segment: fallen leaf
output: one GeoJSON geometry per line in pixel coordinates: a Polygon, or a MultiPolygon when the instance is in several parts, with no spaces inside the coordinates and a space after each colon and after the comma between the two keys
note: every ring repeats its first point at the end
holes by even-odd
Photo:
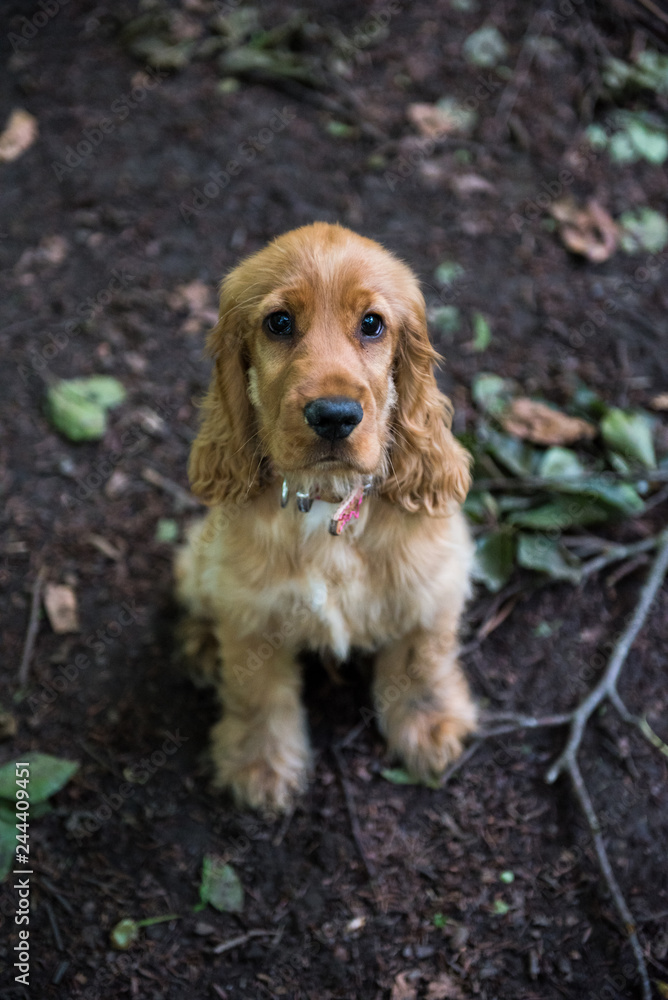
{"type": "Polygon", "coordinates": [[[391,992],[391,1000],[417,1000],[417,988],[408,982],[408,977],[415,978],[415,972],[411,970],[406,972],[399,973],[396,977],[391,992]]]}
{"type": "Polygon", "coordinates": [[[15,160],[31,147],[38,137],[38,123],[35,117],[23,109],[15,109],[11,114],[6,127],[0,136],[0,162],[11,162],[15,160]]]}
{"type": "Polygon", "coordinates": [[[478,67],[491,68],[507,58],[509,52],[507,43],[497,28],[491,25],[486,25],[471,34],[465,39],[462,48],[462,52],[467,61],[478,67]]]}
{"type": "Polygon", "coordinates": [[[242,912],[244,904],[244,891],[238,876],[232,866],[211,855],[205,855],[203,862],[201,882],[199,891],[200,895],[200,909],[208,903],[221,912],[242,912]]]}
{"type": "Polygon", "coordinates": [[[474,337],[471,343],[471,349],[476,352],[481,352],[487,349],[491,342],[492,336],[491,328],[489,323],[482,313],[476,311],[473,315],[472,324],[474,337]]]}
{"type": "MultiPolygon", "coordinates": [[[[60,790],[70,779],[79,768],[79,763],[46,754],[35,752],[30,752],[21,758],[29,764],[29,785],[30,803],[35,804],[45,802],[48,798],[60,790]]],[[[14,801],[16,793],[16,767],[14,761],[0,766],[0,799],[7,799],[14,801]]]]}
{"type": "Polygon", "coordinates": [[[93,377],[58,381],[49,387],[47,393],[47,412],[52,423],[60,432],[73,441],[97,440],[103,437],[107,426],[106,411],[122,402],[126,394],[120,382],[109,376],[91,376],[93,377]]]}
{"type": "Polygon", "coordinates": [[[179,285],[169,297],[168,302],[170,308],[177,309],[187,308],[191,312],[199,312],[210,305],[211,301],[211,290],[208,285],[197,279],[187,284],[179,285]]]}
{"type": "Polygon", "coordinates": [[[474,579],[485,584],[489,591],[496,593],[506,584],[512,574],[515,552],[515,543],[511,532],[502,529],[483,536],[477,539],[473,571],[472,575],[474,579]]]}
{"type": "Polygon", "coordinates": [[[74,633],[79,631],[79,625],[76,594],[72,588],[66,585],[46,584],[44,592],[44,604],[51,627],[56,634],[74,633]]]}
{"type": "Polygon", "coordinates": [[[462,195],[466,195],[476,193],[485,193],[494,194],[497,188],[483,177],[474,173],[466,173],[468,174],[456,175],[450,178],[450,185],[457,194],[462,195]]]}
{"type": "Polygon", "coordinates": [[[637,461],[650,468],[656,468],[656,458],[652,436],[652,427],[649,419],[645,414],[637,412],[628,413],[618,408],[611,408],[601,422],[601,431],[603,438],[607,445],[627,458],[637,461]]]}
{"type": "Polygon", "coordinates": [[[618,229],[613,219],[595,199],[590,199],[583,209],[578,208],[572,198],[565,198],[552,204],[549,211],[559,224],[561,238],[568,249],[596,263],[604,262],[614,253],[618,244],[618,229]]]}
{"type": "Polygon", "coordinates": [[[652,398],[650,404],[654,410],[661,411],[668,410],[668,393],[660,393],[652,398]]]}
{"type": "Polygon", "coordinates": [[[419,103],[414,103],[408,106],[407,113],[408,119],[422,136],[429,138],[440,138],[456,133],[469,133],[475,124],[476,118],[475,113],[451,98],[444,98],[435,104],[419,103]]]}
{"type": "Polygon", "coordinates": [[[446,973],[441,973],[436,979],[429,982],[426,995],[426,1000],[463,1000],[464,995],[460,988],[453,978],[446,973]]]}
{"type": "Polygon", "coordinates": [[[596,435],[596,426],[580,418],[571,417],[543,403],[524,397],[520,397],[511,401],[507,410],[500,419],[506,431],[520,438],[542,445],[558,445],[569,444],[582,439],[593,439],[596,435]]]}
{"type": "Polygon", "coordinates": [[[620,245],[623,251],[630,254],[646,251],[652,253],[657,253],[663,250],[668,243],[668,219],[660,213],[646,206],[635,211],[628,211],[623,213],[619,220],[620,232],[620,245]]]}

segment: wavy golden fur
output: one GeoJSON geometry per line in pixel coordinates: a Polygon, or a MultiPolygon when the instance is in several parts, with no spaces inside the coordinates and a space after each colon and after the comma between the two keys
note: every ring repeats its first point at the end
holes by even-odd
{"type": "Polygon", "coordinates": [[[207,518],[195,526],[176,563],[177,592],[188,613],[182,630],[187,651],[203,678],[217,687],[225,713],[213,732],[213,757],[219,786],[231,789],[238,801],[258,808],[283,809],[304,784],[309,768],[308,736],[300,696],[299,652],[309,648],[341,662],[356,648],[376,654],[373,692],[377,721],[391,748],[418,777],[434,777],[461,751],[461,741],[475,726],[475,709],[456,658],[458,621],[469,587],[471,544],[459,507],[469,487],[469,456],[450,433],[450,402],[439,392],[432,369],[438,357],[429,341],[423,298],[411,269],[377,244],[339,226],[317,223],[283,235],[236,267],[222,283],[219,318],[207,345],[216,365],[188,465],[193,492],[212,508],[207,518]],[[336,537],[327,527],[340,503],[372,479],[372,488],[355,519],[336,537]],[[309,513],[298,512],[294,498],[297,489],[316,498],[309,513]],[[279,505],[283,480],[291,492],[287,507],[279,505]]]}

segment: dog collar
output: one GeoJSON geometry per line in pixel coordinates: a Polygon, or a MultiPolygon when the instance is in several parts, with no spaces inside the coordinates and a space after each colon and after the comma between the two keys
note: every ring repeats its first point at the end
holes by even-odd
{"type": "MultiPolygon", "coordinates": [[[[373,477],[365,477],[366,480],[363,485],[353,491],[341,501],[330,521],[329,528],[330,534],[337,536],[341,534],[346,526],[353,518],[358,520],[363,499],[371,490],[373,482],[373,477]]],[[[316,494],[312,497],[310,493],[296,491],[297,508],[302,513],[308,513],[314,500],[322,499],[316,488],[316,494]]],[[[287,480],[283,480],[281,490],[281,507],[286,508],[289,498],[289,488],[287,480]]]]}

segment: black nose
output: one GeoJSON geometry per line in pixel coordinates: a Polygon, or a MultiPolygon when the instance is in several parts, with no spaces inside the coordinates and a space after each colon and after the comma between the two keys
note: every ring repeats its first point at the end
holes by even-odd
{"type": "Polygon", "coordinates": [[[363,410],[361,405],[353,399],[340,396],[333,396],[316,399],[308,403],[303,410],[306,421],[318,435],[331,441],[342,439],[347,437],[363,418],[363,410]]]}

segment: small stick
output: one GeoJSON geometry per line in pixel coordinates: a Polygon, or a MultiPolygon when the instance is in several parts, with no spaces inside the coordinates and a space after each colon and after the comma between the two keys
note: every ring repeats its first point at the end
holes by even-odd
{"type": "Polygon", "coordinates": [[[29,670],[39,626],[39,614],[41,597],[46,575],[46,569],[43,565],[38,571],[33,588],[29,620],[18,676],[19,687],[25,687],[28,678],[29,670]]]}
{"type": "Polygon", "coordinates": [[[615,691],[619,675],[632,645],[645,621],[651,606],[661,586],[668,567],[668,531],[664,531],[660,548],[651,572],[641,591],[640,597],[630,622],[617,643],[604,674],[599,682],[573,713],[569,739],[562,753],[546,775],[547,783],[553,783],[564,769],[575,763],[575,757],[580,744],[586,723],[603,700],[615,691]]]}
{"type": "Polygon", "coordinates": [[[332,746],[332,751],[336,762],[342,788],[351,826],[352,835],[369,878],[373,880],[376,876],[375,866],[367,857],[363,845],[361,837],[361,833],[351,794],[346,779],[344,765],[340,750],[336,746],[332,746]]]}
{"type": "Polygon", "coordinates": [[[262,937],[275,937],[277,932],[275,931],[251,930],[219,944],[213,949],[213,953],[217,955],[233,949],[246,943],[253,938],[262,937]]]}
{"type": "Polygon", "coordinates": [[[584,564],[582,570],[583,577],[587,577],[599,571],[614,562],[634,557],[640,554],[650,551],[662,542],[665,532],[628,545],[614,545],[597,557],[584,564]]]}
{"type": "Polygon", "coordinates": [[[65,950],[59,927],[53,909],[48,901],[45,901],[45,906],[53,934],[57,949],[61,952],[65,950]]]}
{"type": "Polygon", "coordinates": [[[576,795],[584,813],[591,832],[600,868],[628,936],[635,958],[642,985],[643,1000],[651,1000],[651,988],[645,960],[636,930],[636,923],[630,911],[614,874],[604,843],[599,821],[580,772],[576,759],[573,757],[568,759],[567,768],[576,795]]]}
{"type": "Polygon", "coordinates": [[[141,476],[148,483],[161,489],[175,499],[177,503],[182,509],[197,510],[202,510],[204,506],[181,486],[150,467],[145,467],[142,471],[141,476]]]}

